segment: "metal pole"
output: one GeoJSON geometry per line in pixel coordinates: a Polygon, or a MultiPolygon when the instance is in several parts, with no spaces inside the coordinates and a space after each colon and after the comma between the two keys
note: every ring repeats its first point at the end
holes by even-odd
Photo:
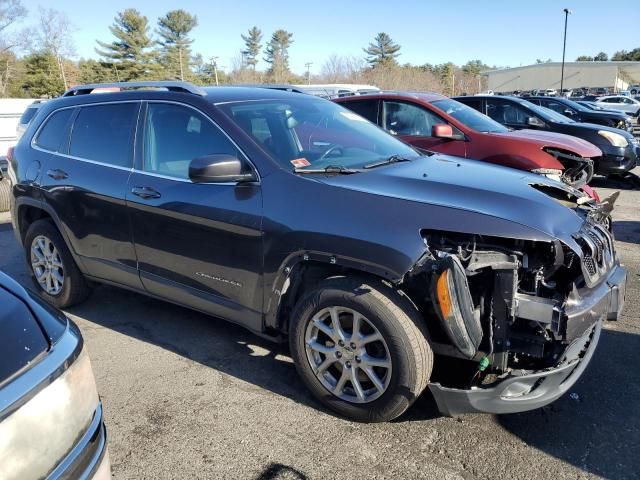
{"type": "Polygon", "coordinates": [[[564,72],[565,60],[566,42],[568,15],[572,13],[568,8],[564,8],[565,18],[564,34],[563,49],[562,63],[561,72],[560,96],[563,96],[563,90],[564,72]]]}
{"type": "Polygon", "coordinates": [[[313,62],[306,62],[305,65],[307,69],[307,77],[308,85],[310,85],[310,66],[313,65],[313,62]]]}

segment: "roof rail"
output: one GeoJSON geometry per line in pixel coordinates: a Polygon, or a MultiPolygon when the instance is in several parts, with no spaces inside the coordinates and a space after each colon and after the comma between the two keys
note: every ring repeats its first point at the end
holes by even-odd
{"type": "Polygon", "coordinates": [[[79,85],[68,89],[62,96],[66,97],[79,95],[90,94],[96,89],[114,89],[116,88],[120,90],[142,88],[163,88],[169,91],[176,92],[189,93],[201,96],[206,96],[205,90],[188,82],[178,81],[136,81],[134,82],[124,82],[102,83],[79,85]]]}

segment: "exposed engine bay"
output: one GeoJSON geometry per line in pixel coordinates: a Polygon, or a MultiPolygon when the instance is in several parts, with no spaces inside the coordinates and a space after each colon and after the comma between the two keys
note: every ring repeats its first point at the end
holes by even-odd
{"type": "Polygon", "coordinates": [[[615,256],[611,233],[601,224],[588,220],[575,238],[583,251],[575,252],[561,242],[538,242],[423,230],[422,234],[426,247],[425,254],[405,278],[402,287],[414,301],[425,317],[440,320],[429,323],[431,345],[437,355],[455,359],[456,376],[450,371],[435,380],[455,388],[467,388],[491,384],[507,377],[515,370],[534,372],[557,367],[569,346],[595,324],[597,319],[572,319],[565,311],[567,306],[581,302],[580,294],[594,287],[614,268],[615,256]]]}

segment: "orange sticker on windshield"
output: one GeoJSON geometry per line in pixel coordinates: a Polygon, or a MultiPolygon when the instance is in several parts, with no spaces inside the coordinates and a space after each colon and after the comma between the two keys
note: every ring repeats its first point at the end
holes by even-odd
{"type": "Polygon", "coordinates": [[[289,162],[295,167],[298,168],[305,167],[310,165],[310,162],[305,158],[297,158],[299,159],[294,159],[289,162]]]}

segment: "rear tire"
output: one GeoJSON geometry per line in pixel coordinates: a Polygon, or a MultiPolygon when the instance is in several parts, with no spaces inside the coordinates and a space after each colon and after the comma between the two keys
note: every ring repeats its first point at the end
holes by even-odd
{"type": "Polygon", "coordinates": [[[7,212],[10,208],[10,184],[8,179],[0,179],[0,212],[7,212]]]}
{"type": "Polygon", "coordinates": [[[49,220],[42,220],[36,221],[28,227],[24,242],[26,259],[32,279],[41,297],[58,308],[65,308],[84,301],[90,293],[90,289],[83,275],[78,268],[64,240],[54,224],[49,220]]]}
{"type": "Polygon", "coordinates": [[[299,301],[291,317],[289,332],[290,349],[299,374],[314,396],[328,408],[347,418],[362,422],[383,422],[392,420],[405,412],[425,389],[432,371],[433,354],[419,313],[408,299],[379,280],[355,278],[338,277],[324,280],[299,301]],[[339,328],[335,327],[336,318],[339,328]]]}

